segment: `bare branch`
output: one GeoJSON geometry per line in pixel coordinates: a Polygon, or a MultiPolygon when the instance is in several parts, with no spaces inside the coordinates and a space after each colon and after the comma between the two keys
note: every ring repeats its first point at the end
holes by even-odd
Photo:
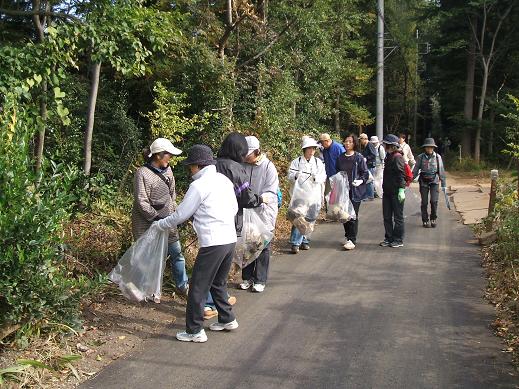
{"type": "Polygon", "coordinates": [[[61,19],[69,19],[72,21],[79,23],[84,23],[81,19],[73,15],[57,12],[50,12],[39,10],[25,11],[15,10],[0,8],[0,14],[3,14],[11,16],[20,16],[31,17],[35,15],[44,16],[49,16],[61,19]]]}

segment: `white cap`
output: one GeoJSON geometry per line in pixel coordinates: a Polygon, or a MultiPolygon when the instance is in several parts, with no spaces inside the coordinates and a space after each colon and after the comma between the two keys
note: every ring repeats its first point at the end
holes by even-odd
{"type": "Polygon", "coordinates": [[[247,142],[248,148],[247,156],[249,155],[256,150],[259,150],[260,148],[260,143],[258,139],[254,136],[247,136],[245,137],[247,142]]]}
{"type": "Polygon", "coordinates": [[[158,139],[154,140],[150,147],[150,151],[149,157],[150,157],[154,154],[160,153],[161,152],[166,152],[173,155],[179,155],[183,152],[182,151],[174,146],[168,139],[164,138],[156,138],[158,139]]]}
{"type": "Polygon", "coordinates": [[[380,143],[378,136],[371,136],[370,141],[372,143],[380,143]]]}
{"type": "Polygon", "coordinates": [[[304,136],[302,140],[302,144],[301,148],[303,149],[311,147],[319,147],[315,139],[311,138],[312,137],[304,136]]]}

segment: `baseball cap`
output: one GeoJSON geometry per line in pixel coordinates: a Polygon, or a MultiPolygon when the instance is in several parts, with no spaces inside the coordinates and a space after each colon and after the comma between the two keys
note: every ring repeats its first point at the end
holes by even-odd
{"type": "Polygon", "coordinates": [[[158,139],[154,140],[150,146],[150,154],[147,156],[151,157],[154,153],[155,154],[162,152],[166,152],[173,155],[179,155],[183,152],[182,151],[174,146],[168,139],[164,138],[156,138],[158,139]]]}
{"type": "Polygon", "coordinates": [[[248,148],[247,156],[249,155],[256,150],[259,150],[260,148],[260,143],[256,136],[247,136],[245,137],[247,142],[248,148]]]}

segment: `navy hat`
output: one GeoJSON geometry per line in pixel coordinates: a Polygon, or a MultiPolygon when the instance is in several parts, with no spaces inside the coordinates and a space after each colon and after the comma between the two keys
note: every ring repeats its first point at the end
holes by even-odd
{"type": "Polygon", "coordinates": [[[395,146],[399,146],[399,139],[396,135],[390,134],[389,134],[384,137],[383,142],[385,144],[393,145],[395,146]]]}
{"type": "Polygon", "coordinates": [[[196,144],[189,149],[188,153],[188,157],[183,162],[184,165],[201,165],[203,166],[208,165],[212,165],[217,164],[212,151],[207,145],[196,144]]]}
{"type": "Polygon", "coordinates": [[[437,146],[433,138],[426,138],[422,147],[432,147],[437,148],[437,146]]]}

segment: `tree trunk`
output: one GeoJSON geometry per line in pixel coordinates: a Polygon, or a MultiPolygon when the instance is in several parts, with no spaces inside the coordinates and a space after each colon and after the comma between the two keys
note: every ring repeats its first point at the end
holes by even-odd
{"type": "MultiPolygon", "coordinates": [[[[473,119],[474,97],[474,84],[476,64],[476,40],[474,34],[470,33],[471,37],[469,46],[469,50],[467,54],[467,75],[465,87],[465,94],[464,117],[466,123],[463,131],[462,142],[462,152],[464,156],[471,157],[471,149],[472,129],[470,123],[473,119]]],[[[472,22],[475,28],[477,28],[477,18],[473,17],[472,22]]]]}
{"type": "Polygon", "coordinates": [[[480,148],[483,116],[488,82],[489,70],[488,64],[485,61],[483,64],[483,75],[479,106],[478,110],[476,135],[475,139],[474,156],[476,163],[479,163],[481,158],[481,146],[480,148]]]}
{"type": "Polygon", "coordinates": [[[488,152],[489,157],[493,154],[494,144],[495,125],[495,121],[496,113],[494,108],[491,108],[489,118],[490,122],[489,131],[488,152]]]}
{"type": "Polygon", "coordinates": [[[85,129],[84,138],[84,175],[90,175],[92,158],[91,154],[92,150],[92,140],[97,96],[100,77],[100,73],[101,63],[99,62],[93,64],[91,75],[91,85],[89,97],[87,117],[87,124],[85,129]]]}

